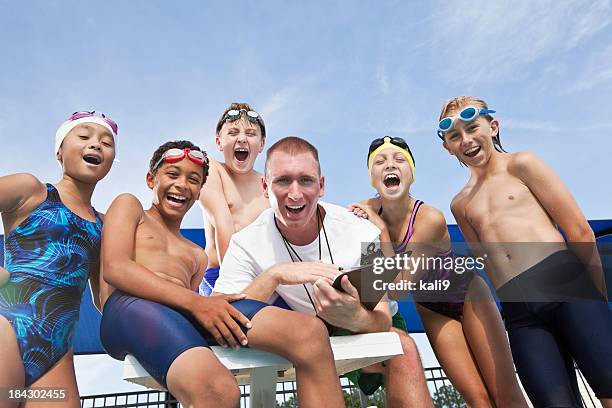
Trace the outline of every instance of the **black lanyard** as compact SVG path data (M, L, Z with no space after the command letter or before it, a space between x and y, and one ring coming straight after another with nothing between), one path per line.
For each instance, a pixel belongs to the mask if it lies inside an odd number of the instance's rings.
M317 226L318 234L317 238L318 242L318 257L320 262L322 257L321 246L320 231L322 227L331 262L334 263L333 256L330 247L324 224L321 219L321 214L319 206L317 204ZM278 222L275 216L274 217L275 225L281 237L292 262L296 262L295 257L300 262L304 262L303 261L295 249L282 233L278 225ZM305 284L302 284L307 294L308 298L316 314L316 308L313 301L311 296Z

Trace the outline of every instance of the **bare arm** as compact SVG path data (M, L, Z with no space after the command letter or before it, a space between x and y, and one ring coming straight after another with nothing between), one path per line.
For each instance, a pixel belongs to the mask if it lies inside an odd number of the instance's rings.
M256 276L253 280L246 288L243 292L249 298L265 302L267 302L276 290L279 284L278 277L276 271L276 265Z
M40 201L44 200L44 196L46 192L45 186L37 179L32 175L24 173L20 173L12 175L0 177L0 213L2 213L2 217L5 234L14 228L19 219L24 217L25 213L31 211ZM9 280L10 273L0 265L0 287Z
M576 255L586 268L597 289L607 298L607 292L601 263L595 242L594 234L573 196L563 182L545 163L532 153L527 151L515 154L509 165L509 171L523 181L553 220L564 232L569 247Z
M279 285L297 285L309 283L313 284L320 279L325 278L333 280L340 271L337 266L318 262L289 262L274 265L263 273L257 276L249 286L244 291L248 297L264 301L268 300Z
M216 248L219 264L221 264L228 248L231 237L235 231L232 216L226 200L219 168L220 164L215 161L211 161L210 173L206 182L202 188L200 196L200 202L203 208L206 212L215 232L215 238Z

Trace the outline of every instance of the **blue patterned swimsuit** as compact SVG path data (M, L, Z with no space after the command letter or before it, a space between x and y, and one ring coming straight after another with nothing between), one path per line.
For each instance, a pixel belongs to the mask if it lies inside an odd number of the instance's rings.
M8 320L14 329L25 371L25 385L29 386L41 377L71 349L74 330L79 317L81 299L91 272L99 269L99 261L102 221L95 209L96 223L86 220L71 212L61 201L58 191L51 185L47 183L47 199L16 228L5 236L5 267L10 273L9 281L0 288L0 314Z

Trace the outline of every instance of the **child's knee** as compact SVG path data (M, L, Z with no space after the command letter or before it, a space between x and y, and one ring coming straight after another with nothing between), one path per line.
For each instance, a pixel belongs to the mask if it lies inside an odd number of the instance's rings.
M234 377L229 373L226 375L217 377L210 380L207 386L207 395L206 399L209 404L214 401L216 406L227 407L235 407L239 406L240 400L240 389Z
M240 390L235 378L228 372L226 373L216 373L212 375L183 376L179 381L175 381L170 391L178 398L182 405L196 407L213 405L221 407L235 407L239 406L240 396Z

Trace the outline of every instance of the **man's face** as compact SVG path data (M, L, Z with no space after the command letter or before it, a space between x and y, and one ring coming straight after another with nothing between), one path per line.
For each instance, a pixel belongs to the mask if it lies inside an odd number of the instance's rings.
M225 122L216 137L216 144L219 150L223 152L225 164L234 172L240 174L247 173L252 170L258 154L262 152L264 145L259 125L251 122L242 117L234 122Z
M319 165L313 155L309 152L301 153L294 155L280 151L276 151L268 158L266 175L263 180L264 195L268 198L276 216L283 226L293 229L299 229L307 226L311 222L315 222L318 199L324 195L324 180L319 171Z
M153 190L153 204L157 207L161 214L170 219L182 219L186 213L192 206L199 197L203 178L204 171L202 166L193 162L186 158L174 163L170 163L162 162L155 173L147 172L147 186Z

